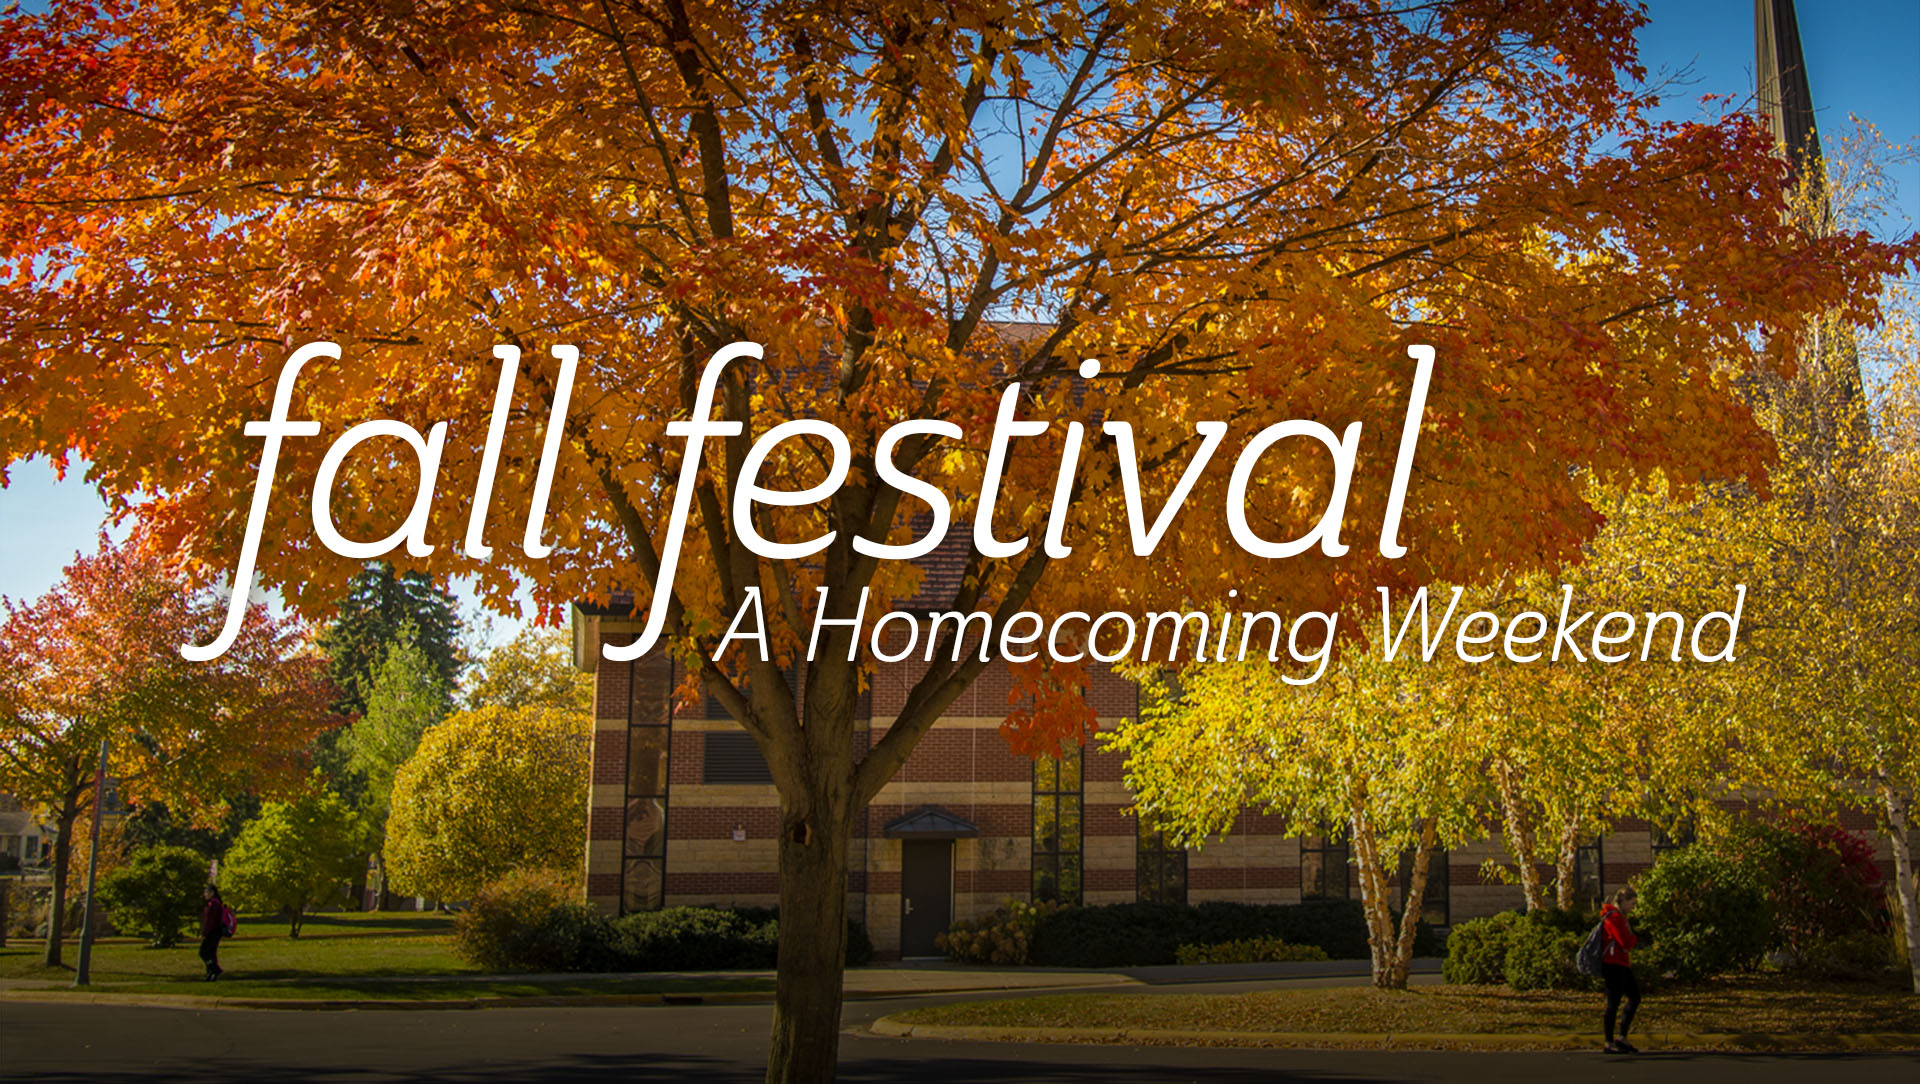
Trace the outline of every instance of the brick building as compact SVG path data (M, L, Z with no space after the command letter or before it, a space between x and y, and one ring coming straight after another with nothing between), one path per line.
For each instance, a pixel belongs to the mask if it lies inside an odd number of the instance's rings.
M1359 895L1347 848L1337 837L1288 837L1280 819L1247 810L1233 832L1199 850L1172 849L1128 815L1121 756L1091 748L1038 764L1012 752L998 733L1011 686L1004 666L996 662L931 730L865 813L851 846L850 914L864 923L881 957L931 955L934 934L1012 898L1053 898L1095 904L1140 900L1280 902ZM754 741L711 697L698 711L672 711L673 663L661 656L616 663L599 658L602 642L629 643L640 622L619 613L575 609L575 661L595 674L595 723L587 864L587 897L610 914L675 905L772 906L777 903L777 797ZM1424 909L1439 926L1520 905L1519 887L1484 880L1482 863L1508 860L1497 836L1436 858ZM1594 899L1644 870L1670 841L1643 823L1632 822L1580 849L1581 895ZM869 747L883 735L917 673L906 663L880 669L856 725L856 739ZM1135 714L1139 702L1133 683L1099 667L1087 694L1104 723ZM1871 821L1856 816L1847 827L1872 835ZM1877 841L1883 868L1892 873L1884 842Z

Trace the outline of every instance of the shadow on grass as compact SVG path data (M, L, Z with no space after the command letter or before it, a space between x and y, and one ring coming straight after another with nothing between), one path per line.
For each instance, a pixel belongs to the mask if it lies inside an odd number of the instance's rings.
M453 927L453 915L430 912L329 912L307 915L303 921L301 938L351 935L386 936L409 933L449 933ZM243 916L242 932L256 935L277 931L284 935L288 926L287 916L274 914Z
M615 978L504 979L483 981L457 977L442 979L345 978L338 976L288 976L277 982L271 973L252 973L214 983L189 980L112 986L109 992L123 994L178 994L207 997L342 1000L425 1001L485 998L569 997L605 995L698 994L772 991L773 981L762 978L723 979L634 976Z

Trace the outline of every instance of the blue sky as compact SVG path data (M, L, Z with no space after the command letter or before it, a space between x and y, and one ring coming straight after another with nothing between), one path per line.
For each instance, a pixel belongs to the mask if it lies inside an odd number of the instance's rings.
M1850 129L1850 113L1873 122L1887 139L1904 144L1920 143L1920 0L1856 0L1845 4L1801 3L1799 17L1811 86L1822 134L1830 138ZM1649 4L1650 23L1641 35L1641 57L1652 79L1678 75L1686 81L1668 93L1664 112L1677 120L1699 116L1701 94L1735 94L1744 100L1753 90L1753 0L1655 0ZM12 467L10 486L0 490L0 594L18 600L36 598L57 580L61 569L78 551L91 550L105 515L104 503L77 475L57 482L46 463L32 462ZM1896 177L1903 220L1884 224L1887 233L1906 234L1920 218L1920 163L1908 163ZM511 621L496 626L495 637L511 633Z

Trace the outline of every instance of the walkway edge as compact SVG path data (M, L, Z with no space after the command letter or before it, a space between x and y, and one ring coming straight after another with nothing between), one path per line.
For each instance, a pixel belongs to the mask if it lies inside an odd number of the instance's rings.
M0 1003L17 1002L48 1004L93 1004L214 1010L284 1011L431 1011L534 1007L570 1007L773 1003L775 991L741 991L509 996L436 999L372 999L237 997L99 992L73 993L25 989L0 992ZM1005 987L956 986L889 990L844 991L843 1001L880 1000L927 995L969 994L994 995L1035 989L1066 992L1118 985L1133 985L1132 980L1094 973L1109 980L1070 987L1009 986Z
M1000 1042L1096 1043L1133 1045L1266 1046L1349 1049L1568 1050L1597 1050L1597 1037L1583 1033L1431 1033L1261 1032L1135 1028L1062 1028L913 1024L890 1015L875 1020L868 1029L875 1035L900 1038ZM1825 1035L1655 1032L1641 1038L1650 1052L1695 1049L1705 1046L1774 1051L1821 1051L1868 1052L1920 1051L1920 1033L1865 1033Z

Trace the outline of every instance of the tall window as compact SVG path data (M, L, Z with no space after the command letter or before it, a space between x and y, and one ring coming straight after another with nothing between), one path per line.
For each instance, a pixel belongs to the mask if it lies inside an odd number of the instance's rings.
M658 909L663 906L670 752L672 669L669 659L658 656L630 662L630 685L622 897L622 912Z
M1350 899L1349 876L1348 867L1351 856L1344 829L1335 834L1303 838L1301 845L1301 894L1303 899Z
M1032 897L1035 902L1050 900L1066 904L1080 904L1083 890L1082 822L1084 766L1081 746L1064 746L1059 758L1043 757L1035 758L1033 781Z
M1578 846L1576 851L1574 877L1576 904L1598 905L1605 897L1604 862L1601 839L1596 835L1592 840Z
M1187 903L1187 850L1170 841L1145 815L1138 819L1136 877L1137 899L1142 902Z

